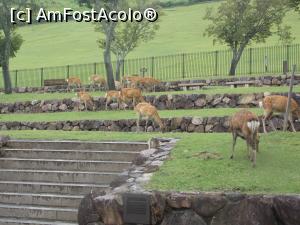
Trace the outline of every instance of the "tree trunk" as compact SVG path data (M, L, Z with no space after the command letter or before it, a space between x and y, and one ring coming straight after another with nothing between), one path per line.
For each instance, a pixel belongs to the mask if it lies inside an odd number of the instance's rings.
M233 49L233 57L232 57L230 69L229 74L231 76L235 76L236 74L236 69L241 57L243 52L246 45L242 45L237 51L237 49Z
M116 80L119 81L121 80L121 71L123 64L124 60L120 57L118 57L116 67Z
M4 28L5 38L4 40L5 42L3 58L3 59L1 63L3 73L4 85L5 93L7 94L11 94L12 92L12 86L10 77L9 66L9 60L11 53L11 46L10 34L9 30L5 30Z
M110 91L111 90L115 90L115 86L113 74L113 69L111 60L111 56L110 49L105 49L104 52L104 60L106 71L107 79L107 83Z
M104 52L104 60L106 71L107 79L107 83L110 91L111 90L115 90L115 86L113 73L113 69L111 59L111 44L113 37L113 33L115 26L112 22L108 25L108 29L106 33L106 44Z
M7 94L11 94L12 92L12 86L10 77L9 66L9 60L7 60L2 63L2 67L4 83L5 93Z

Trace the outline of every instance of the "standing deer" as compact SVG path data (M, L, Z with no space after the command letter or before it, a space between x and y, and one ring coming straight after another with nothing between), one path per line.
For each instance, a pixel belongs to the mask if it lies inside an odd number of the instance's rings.
M246 140L248 155L248 156L252 162L253 167L257 166L256 165L256 153L258 152L259 148L259 136L258 132L260 125L260 123L258 117L253 113L249 111L245 110L242 110L233 115L230 122L230 127L233 137L232 154L230 158L233 159L234 155L234 151L237 137L239 137ZM250 149L251 146L252 152Z
M94 89L95 85L99 86L98 87L100 91L101 86L102 87L106 87L106 82L105 78L102 77L98 75L91 75L93 76L89 77L89 79Z
M105 95L106 101L106 105L105 107L106 111L108 107L108 103L111 101L117 100L118 105L118 109L120 109L120 91L110 90L111 91L107 91Z
M88 107L88 105L90 105L94 108L92 109L95 110L94 102L93 99L90 94L84 91L79 91L81 92L76 93L77 97L79 97L80 103L83 102L85 106L85 110L87 111ZM79 108L80 110L80 107Z
M142 93L140 89L136 88L122 88L120 92L120 98L122 102L125 102L129 100L132 100L134 106L137 104L135 103L143 102L145 101L142 95Z
M137 129L139 132L139 127L140 121L143 117L147 120L146 121L145 131L147 131L148 123L149 119L154 120L159 126L162 132L166 131L165 130L165 126L162 121L157 111L156 107L148 103L144 102L137 104L134 109L138 116L137 123Z
M274 112L283 113L283 115L286 111L287 104L288 100L288 97L284 96L276 95L271 95L273 96L268 96L263 99L263 101L259 102L259 106L264 109L264 116L262 120L263 124L264 133L267 133L266 127L265 122L266 124L266 120L269 120L273 130L275 131L276 129L271 119L272 116ZM290 111L288 116L288 120L291 124L292 129L295 133L296 131L293 122L293 116L299 117L297 118L300 119L300 108L296 101L292 98L291 101Z
M66 81L68 85L67 90L70 91L70 87L74 85L79 88L81 87L81 82L80 78L76 77L70 77L66 79Z

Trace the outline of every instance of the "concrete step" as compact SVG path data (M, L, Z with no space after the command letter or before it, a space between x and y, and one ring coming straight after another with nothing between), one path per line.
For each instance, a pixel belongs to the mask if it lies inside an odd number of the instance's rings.
M63 207L78 208L79 205L81 200L84 196L85 195L70 195L50 194L46 194L24 193L18 193L4 192L0 192L0 203L5 204L12 204L21 205L19 204L38 206L44 206Z
M73 170L77 171L108 172L120 172L128 168L131 164L131 162L111 161L107 161L85 160L70 160L48 159L33 159L11 158L0 158L0 168L7 169L29 169L52 170Z
M78 225L78 223L74 222L61 221L45 220L36 220L20 218L6 217L0 217L0 224L3 225Z
M52 171L46 170L12 169L0 169L0 180L21 181L30 181L47 182L70 183L83 183L106 184L110 184L118 175L118 173L93 172L71 171Z
M34 140L13 140L9 141L9 148L33 149L54 149L77 150L88 149L99 150L122 151L138 151L143 150L148 148L148 144L144 142L94 142L72 141L50 141L44 140L46 141Z
M108 161L133 161L139 152L129 151L105 151L83 150L59 150L37 149L11 149L7 148L2 150L5 157L14 158L39 158L48 159L46 158L57 159L89 160L91 159L95 160Z
M32 182L10 181L0 181L0 192L6 192L8 191L12 192L27 193L41 193L54 194L77 195L84 195L88 194L92 190L99 193L99 192L103 191L108 188L108 185L85 184L67 183L40 182Z
M77 220L77 214L78 210L73 208L53 207L38 206L24 205L1 204L0 204L0 215L4 217L8 217L12 216L16 218L38 219L69 221L73 221L73 222Z

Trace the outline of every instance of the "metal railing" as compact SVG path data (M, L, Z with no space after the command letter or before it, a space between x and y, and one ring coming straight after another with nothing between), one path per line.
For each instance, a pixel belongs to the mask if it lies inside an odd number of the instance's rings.
M232 56L231 50L220 50L218 51L187 53L173 55L131 59L125 60L121 72L122 76L127 75L138 74L153 77L165 81L188 79L208 79L228 77L228 73ZM271 74L281 74L283 71L283 61L288 61L289 65L300 64L300 44L292 45L270 46L267 47L246 48L237 67L236 76L253 76ZM16 70L10 71L13 87L34 87L43 86L44 80L49 79L63 79L73 76L80 77L83 83L88 83L88 77L93 74L105 75L105 68L104 63L93 63L89 64L71 65L53 67L49 67L34 69ZM0 87L3 87L3 79L0 79ZM113 62L114 69L117 64ZM0 75L2 78L2 71Z

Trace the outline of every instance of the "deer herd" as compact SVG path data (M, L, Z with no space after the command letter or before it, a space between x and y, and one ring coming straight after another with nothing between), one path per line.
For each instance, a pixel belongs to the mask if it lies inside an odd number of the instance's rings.
M148 124L148 120L152 120L159 125L161 131L164 132L166 128L158 113L157 108L149 103L147 103L142 95L141 87L148 89L155 89L155 86L160 84L160 81L150 77L142 77L134 75L135 76L126 76L119 82L115 82L116 90L110 90L105 93L106 104L105 109L108 110L108 103L112 101L116 101L118 105L118 109L121 109L121 104L130 101L132 101L137 117L137 131L140 131L140 121L142 118L146 119L145 131L147 131ZM261 123L259 117L254 113L246 109L242 109L233 115L230 120L229 126L233 139L231 159L233 159L237 137L243 138L246 142L249 159L252 161L252 166L256 167L256 155L259 150L259 131ZM266 96L259 104L259 107L263 109L264 113L262 118L263 132L267 134L266 121L269 121L272 129L276 131L276 129L271 119L273 113L285 113L288 100L289 97L277 95ZM290 110L288 116L288 122L290 122L292 130L296 131L293 121L293 117L297 117L300 121L300 106L292 97ZM86 111L88 106L92 106L94 111L94 106L93 99L90 94L84 91L81 91L76 94L79 99L80 103L84 103ZM106 80L98 75L92 75L89 79L93 87L98 86L98 88L105 87L106 85ZM71 77L66 80L68 84L68 91L72 85L81 88L81 82L78 77Z

